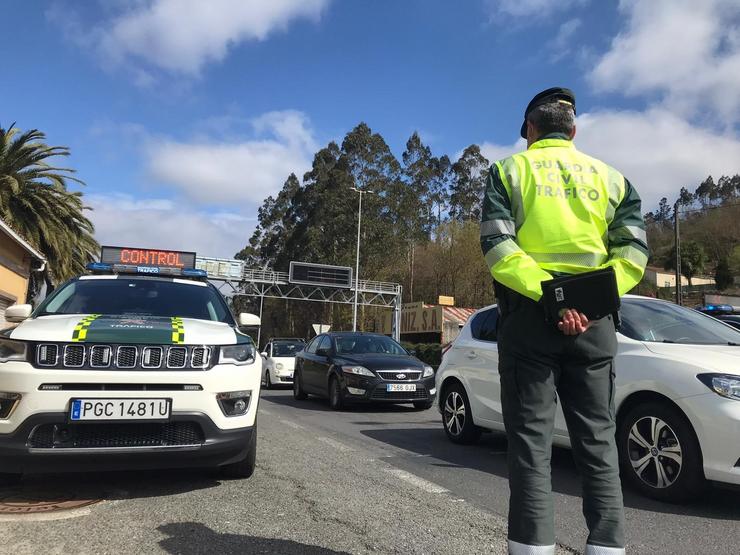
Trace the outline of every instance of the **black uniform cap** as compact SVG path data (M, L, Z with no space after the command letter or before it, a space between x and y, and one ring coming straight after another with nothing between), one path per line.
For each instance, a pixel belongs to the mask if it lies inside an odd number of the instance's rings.
M574 93L569 88L554 87L545 90L534 96L527 106L524 115L524 121L520 131L521 137L526 138L526 129L527 117L530 112L541 105L562 101L571 104L575 115L576 110Z

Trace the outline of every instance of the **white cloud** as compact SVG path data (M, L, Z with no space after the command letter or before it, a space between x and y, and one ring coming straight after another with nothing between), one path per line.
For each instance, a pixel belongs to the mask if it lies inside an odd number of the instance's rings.
M128 0L109 7L106 21L91 31L80 23L82 18L71 8L51 7L46 16L61 23L70 39L79 44L94 48L113 64L132 61L171 72L196 76L206 63L223 61L230 49L243 42L264 40L274 32L286 29L290 23L302 19L318 21L330 0ZM135 74L138 81L148 82L154 79L148 72L138 69Z
M256 221L234 213L222 212L211 213L200 211L187 204L176 200L157 198L146 198L136 199L130 194L87 194L85 200L94 210L88 214L96 228L95 237L102 244L138 246L153 248L188 250L207 256L230 258L246 244L253 231Z
M657 94L664 105L672 110L690 117L696 116L729 127L740 122L740 6L736 0L621 0L620 11L628 18L626 28L613 39L610 49L597 63L590 76L591 83L597 91L616 91L632 96Z
M228 142L203 139L192 142L183 142L170 139L155 139L147 147L148 169L153 178L161 183L173 186L192 199L205 203L230 205L245 202L259 205L266 197L279 191L291 171L300 177L310 168L312 156L317 147L312 130L305 115L296 111L270 112L252 120L251 124L258 138L238 141L232 138Z
M484 142L480 144L481 153L492 163L512 155L512 154L526 150L526 140L521 138L511 145L499 145L488 142Z
M557 11L562 11L585 4L589 0L486 0L486 4L489 10L492 22L497 17L501 16L542 18Z
M559 26L558 32L553 40L549 42L547 49L551 53L550 58L551 63L562 59L572 52L573 41L574 36L583 22L578 18L574 18L568 20Z
M622 112L608 111L585 114L578 117L576 143L580 149L612 165L625 175L641 194L645 211L652 210L662 196L675 200L681 187L686 187L693 191L705 177L711 174L716 178L722 175L733 175L740 172L740 141L736 136L719 133L693 125L684 119L662 108L654 108L644 112Z
M705 177L711 174L715 177L740 173L740 139L731 135L723 135L696 126L662 108L654 108L646 112L606 111L582 114L577 119L576 146L583 152L600 159L616 168L626 176L642 196L644 212L653 210L662 196L675 200L682 185L693 191ZM513 145L481 144L481 151L492 162L525 149L524 139L520 139Z

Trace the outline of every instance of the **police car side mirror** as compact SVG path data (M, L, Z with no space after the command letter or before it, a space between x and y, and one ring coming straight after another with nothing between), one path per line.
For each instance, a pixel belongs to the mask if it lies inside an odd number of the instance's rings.
M253 314L249 313L239 313L238 320L239 326L261 326L261 321L259 317Z
M21 322L30 317L32 310L32 306L29 304L17 304L6 308L4 316L6 321L13 323Z

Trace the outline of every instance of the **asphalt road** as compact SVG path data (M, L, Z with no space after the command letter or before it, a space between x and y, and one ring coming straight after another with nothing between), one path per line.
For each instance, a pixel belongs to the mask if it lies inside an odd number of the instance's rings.
M31 498L100 499L98 503L79 509L34 515L0 515L0 553L155 553L190 554L211 553L325 555L354 553L505 553L505 522L507 495L504 438L487 433L478 445L463 447L450 444L444 436L436 409L417 411L405 406L370 406L339 413L330 412L324 401L312 399L296 402L287 390L262 392L259 420L258 468L251 480L223 481L203 471L28 476L20 486L0 489L0 500ZM652 501L626 491L629 553L737 553L740 537L738 493L712 489L689 505L677 506ZM581 551L586 533L581 518L578 479L569 451L556 449L553 458L553 482L560 553Z

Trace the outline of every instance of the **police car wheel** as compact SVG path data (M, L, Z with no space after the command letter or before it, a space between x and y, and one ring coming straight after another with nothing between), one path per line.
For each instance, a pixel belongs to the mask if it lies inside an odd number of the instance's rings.
M701 493L705 482L700 448L694 432L685 416L677 409L669 405L653 402L636 405L619 421L617 437L620 464L623 477L636 489L648 497L670 502L684 501Z
M257 424L255 423L250 441L249 449L245 457L241 460L221 467L221 475L227 478L240 479L245 479L251 477L254 472L256 464L257 436Z
M300 372L296 371L294 376L293 385L293 396L295 400L305 400L308 396L303 389L301 377Z
M447 438L454 443L463 444L471 444L477 442L483 430L473 423L469 400L464 388L460 383L454 383L445 389L441 399L442 407L442 421Z

